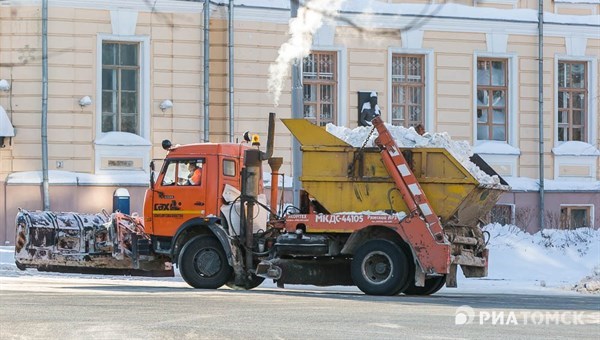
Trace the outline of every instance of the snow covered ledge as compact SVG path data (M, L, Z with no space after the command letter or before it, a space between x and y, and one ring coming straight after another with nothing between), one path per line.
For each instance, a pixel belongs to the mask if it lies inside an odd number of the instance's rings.
M95 174L109 174L117 172L127 171L145 173L149 171L149 165L151 146L151 142L137 135L125 132L109 132L105 133L101 133L96 139L94 143L95 153Z
M594 146L585 142L575 141L567 141L552 149L555 158L554 167L554 179L572 179L594 181L597 169L597 160L600 155L600 151Z
M495 141L481 141L473 148L473 152L479 154L500 176L507 177L515 177L517 173L517 161L520 154L520 150L505 142Z

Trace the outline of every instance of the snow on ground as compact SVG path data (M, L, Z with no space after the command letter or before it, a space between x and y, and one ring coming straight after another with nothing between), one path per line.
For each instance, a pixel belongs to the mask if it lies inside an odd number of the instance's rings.
M565 288L570 289L581 280L600 271L600 230L585 228L573 230L544 230L532 235L524 232L514 225L503 226L496 224L490 224L483 228L490 234L490 240L488 245L490 253L488 280L508 280L515 283L534 284L543 287ZM593 289L584 289L589 292L600 292ZM600 286L597 274L596 284ZM585 282L593 282L592 278ZM592 288L594 283L587 285ZM579 291L583 291L580 284Z
M570 231L560 230L545 230L532 235L521 231L517 226L511 225L503 226L491 223L484 228L490 235L488 246L490 250L488 278L466 279L459 273L458 288L443 288L441 293L474 293L555 294L600 293L600 230L585 228ZM134 285L141 283L158 286L162 285L187 287L178 273L173 278L154 278L90 275L45 273L34 270L20 271L14 266L14 247L0 247L0 286L3 277L33 276L51 279L56 277L67 276L83 280L99 279L108 280L117 284L123 282ZM328 290L358 292L357 287L332 287L328 288L300 285L286 285L286 289L297 290ZM267 279L260 287L272 289L277 286Z
M446 148L481 184L488 185L499 185L500 183L498 176L490 176L469 160L473 153L468 142L464 141L453 141L447 132L435 133L427 133L422 136L417 133L413 127L406 128L385 123L386 127L389 131L399 147L415 147ZM352 129L327 123L326 130L338 138L355 147L361 147L370 133L372 129L371 127L359 127ZM375 140L378 135L376 129L370 136L366 146L371 147L375 146Z

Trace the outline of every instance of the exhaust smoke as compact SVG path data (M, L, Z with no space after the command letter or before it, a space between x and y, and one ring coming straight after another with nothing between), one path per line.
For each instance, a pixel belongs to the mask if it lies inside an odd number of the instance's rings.
M272 94L273 98L274 106L278 106L284 80L289 74L290 66L295 59L301 59L309 54L314 33L323 25L323 16L332 17L336 17L339 9L345 0L312 0L307 2L298 9L297 17L290 20L289 29L290 39L280 47L276 61L270 65L269 70L268 91Z

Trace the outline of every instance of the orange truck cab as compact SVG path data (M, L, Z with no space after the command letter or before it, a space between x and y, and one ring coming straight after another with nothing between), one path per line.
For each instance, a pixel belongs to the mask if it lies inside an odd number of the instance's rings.
M242 144L226 144L204 143L172 147L164 161L162 168L152 188L147 191L144 204L144 211L146 232L153 235L172 237L182 225L196 219L208 216L219 216L219 208L223 204L222 193L227 184L241 190L240 168L243 162L243 151L249 147ZM201 171L200 183L196 185L189 182L188 177L190 173L187 166L191 163L195 163Z
M210 218L216 218L220 216L220 208L225 202L222 196L227 184L241 191L241 176L240 172L243 166L244 151L251 148L248 144L218 143L198 143L178 146L167 146L168 152L161 169L152 185L146 192L144 203L144 218L145 232L163 244L167 248L175 236L184 232L188 228L199 225L207 225ZM194 165L200 173L200 180L198 184L190 182L191 175L190 164Z

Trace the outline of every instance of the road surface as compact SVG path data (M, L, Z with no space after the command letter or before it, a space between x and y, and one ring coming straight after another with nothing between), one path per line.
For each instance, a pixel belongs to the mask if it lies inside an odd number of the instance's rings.
M280 289L269 283L251 291L235 291L224 288L217 290L195 290L186 285L180 278L160 279L125 279L117 277L107 277L67 275L45 275L30 271L5 275L0 270L0 339L291 339L455 339L534 338L597 339L600 335L600 297L571 293L543 295L539 294L463 293L445 289L435 295L427 297L409 297L405 296L383 297L366 296L355 289L342 287L322 288Z

